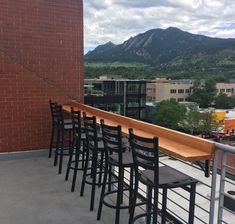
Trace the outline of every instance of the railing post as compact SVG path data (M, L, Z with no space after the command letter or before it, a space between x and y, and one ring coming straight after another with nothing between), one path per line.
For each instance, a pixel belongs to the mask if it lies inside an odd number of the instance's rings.
M215 153L213 161L212 179L211 184L211 194L210 207L209 224L213 224L214 223L214 219L215 203L216 187L217 170L218 160L218 151L219 150L215 149Z
M218 224L222 223L223 212L224 202L224 191L226 175L226 166L227 156L227 152L223 152L222 156L221 173L220 189L219 196L218 218Z

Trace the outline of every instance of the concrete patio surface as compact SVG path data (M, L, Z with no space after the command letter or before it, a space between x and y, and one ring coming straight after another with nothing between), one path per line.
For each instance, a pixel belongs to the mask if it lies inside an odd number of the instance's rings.
M70 192L71 182L71 176L68 182L64 181L66 161L64 163L62 175L58 175L58 167L53 167L53 159L49 159L46 154L39 156L27 156L27 158L17 156L15 159L6 159L0 160L0 224L91 224L95 223L104 224L110 224L114 223L115 215L115 210L104 206L101 221L96 221L99 191L97 191L97 195L94 212L89 212L90 188L86 185L84 197L79 197L80 189L81 171L78 172L77 185L74 193ZM121 219L120 223L127 223L128 217L129 215L127 209L121 212Z

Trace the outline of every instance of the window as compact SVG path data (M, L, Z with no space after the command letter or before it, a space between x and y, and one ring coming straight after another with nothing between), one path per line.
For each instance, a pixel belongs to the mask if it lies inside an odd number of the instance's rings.
M184 89L178 89L178 93L184 93Z
M190 89L186 89L185 91L186 93L190 93L192 91Z
M184 98L178 98L178 102L180 102L184 101Z
M220 93L224 93L225 91L225 89L220 89Z
M229 93L231 92L231 89L226 89L226 92Z
M170 89L170 93L172 94L176 93L176 89Z
M140 84L138 83L127 83L127 92L133 94L138 94L139 92L139 88Z

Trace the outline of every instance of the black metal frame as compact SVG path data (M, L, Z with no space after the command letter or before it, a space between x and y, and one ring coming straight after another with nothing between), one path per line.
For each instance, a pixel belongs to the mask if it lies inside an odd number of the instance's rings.
M101 143L102 145L102 139L98 137L96 125L96 118L95 116L89 117L85 115L87 114L83 112L83 119L84 127L86 135L86 149L85 162L82 180L81 188L80 192L80 196L84 196L84 192L85 184L89 184L92 186L91 189L90 210L91 211L95 210L94 209L94 205L95 195L96 186L100 186L101 185L103 169L104 151L103 146L98 144ZM86 178L90 176L92 180L90 181ZM91 161L91 166L89 169L89 161ZM91 172L89 174L88 171L90 168ZM99 175L98 180L97 182L97 175ZM100 160L99 158L100 155ZM99 171L96 170L98 169Z
M67 181L69 177L70 171L72 168L73 172L73 176L72 181L71 192L74 192L76 183L77 173L78 170L82 170L84 169L85 157L86 144L85 143L86 141L85 136L82 135L86 132L85 131L83 127L82 129L81 118L81 113L79 110L75 112L73 108L71 108L72 125L73 129L73 135L72 146L69 151L69 157L65 179ZM79 167L79 162L81 162L81 167ZM75 155L75 159L73 161L73 159L74 154ZM82 156L81 160L80 156Z
M135 170L135 176L137 177L135 180L135 185L133 197L133 206L130 215L129 224L133 223L141 217L146 217L146 223L150 224L152 219L152 223L156 224L159 211L158 204L158 194L160 187L163 191L162 196L161 221L162 224L166 224L167 210L166 212L167 204L167 189L180 187L189 192L190 194L190 201L188 223L191 224L194 222L194 212L195 202L196 186L197 180L185 175L181 178L182 173L171 168L166 166L159 168L158 141L158 137L150 138L145 138L134 134L132 129L129 129L129 135L130 145L133 155ZM134 215L136 204L136 200L138 192L138 185L139 181L147 186L147 204L146 213L138 215L135 218ZM164 173L164 170L169 169L174 171L175 175L173 180L166 180L162 182L160 178L159 172ZM152 201L152 193L154 189L153 202ZM140 169L140 167L144 169L144 171Z
M52 100L49 100L50 109L51 113L52 122L51 137L49 150L49 154L48 157L51 158L52 153L52 149L56 147L56 141L57 137L55 136L55 132L57 128L57 104L56 102L52 102Z
M68 151L72 146L72 138L71 140L72 134L72 125L69 123L65 123L64 120L63 112L62 107L61 105L57 105L56 108L56 122L57 134L56 147L54 161L54 166L56 166L58 161L58 155L59 157L59 166L58 173L61 174L62 172L63 157L64 155L68 156L69 155ZM65 139L65 133L67 133L69 134L68 139ZM69 144L67 145L69 146L65 147L65 143ZM65 141L68 140L68 142Z
M130 210L132 202L133 188L133 173L134 175L133 168L133 160L128 163L124 162L125 158L124 147L123 148L122 138L121 125L116 126L112 126L104 124L104 120L101 120L101 126L103 139L104 143L105 153L104 179L103 181L100 199L98 211L97 216L97 220L100 220L102 211L103 204L111 208L116 209L115 224L119 224L120 216L120 209L128 209ZM130 181L129 188L127 188L124 182L124 168L130 168ZM109 202L105 201L106 196L110 195L115 193L117 197L115 206ZM123 191L129 191L129 205L122 205L123 201ZM112 175L112 167L118 167L118 171L117 175ZM117 189L111 191L111 184L115 184L113 183L117 183ZM111 178L111 174L116 180L112 181ZM106 186L109 185L108 191L106 191ZM109 180L107 180L109 174Z

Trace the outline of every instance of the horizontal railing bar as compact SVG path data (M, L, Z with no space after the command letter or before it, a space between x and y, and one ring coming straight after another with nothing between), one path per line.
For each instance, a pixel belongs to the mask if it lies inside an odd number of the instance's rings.
M187 209L186 209L182 206L178 204L174 201L172 199L168 198L168 200L172 202L172 203L176 205L180 208L188 213Z
M234 167L227 165L223 165L227 168L229 168L235 170L235 167Z
M215 148L221 150L225 152L229 152L235 154L235 147L228 145L223 144L221 143L215 142Z
M205 199L209 201L210 201L210 199L198 192L196 192L196 194Z
M176 191L172 189L170 189L171 191L180 196L186 200L189 201L189 199L184 196ZM209 214L209 211L208 211L200 206L196 204L194 205L199 208L205 212ZM209 199L204 196L204 198L208 200L209 202ZM197 193L198 195L200 194L198 193Z
M187 223L187 220L186 222L183 218L182 220L182 216L181 218L179 215L172 211L168 209L166 210L170 211L171 215L172 214L181 220L182 222Z
M178 206L176 207L180 207L180 208L188 213L187 209L184 208L172 200L173 199L168 198L168 200L172 202L174 204ZM207 222L205 222L200 218L198 216L194 215L195 218L204 223L207 224ZM201 208L200 206L196 205L198 207L209 214L209 212ZM167 210L169 211L174 214L175 214L172 210L168 209Z
M235 183L230 181L230 180L225 179L225 182L235 186Z

